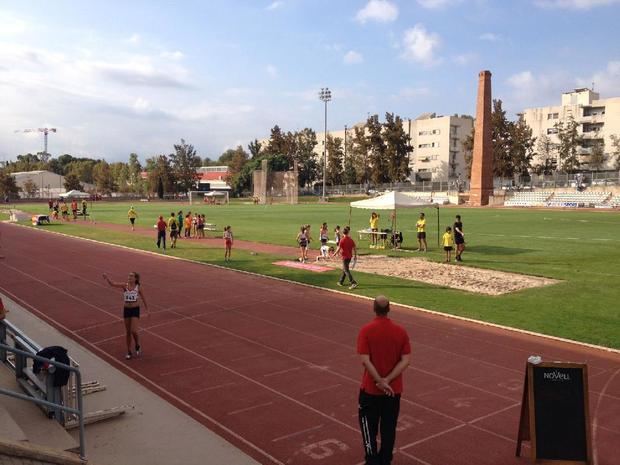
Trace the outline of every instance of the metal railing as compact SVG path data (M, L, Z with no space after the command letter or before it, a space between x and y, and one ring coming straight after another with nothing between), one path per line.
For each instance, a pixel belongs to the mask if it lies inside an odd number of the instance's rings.
M81 460L86 460L85 441L85 428L82 392L82 377L78 367L67 365L57 361L36 355L41 348L14 325L6 320L0 320L0 362L12 367L20 384L28 394L19 393L8 389L0 388L0 394L19 399L32 402L42 407L46 407L63 426L65 426L65 416L57 414L66 412L74 416L77 420L79 427L79 454ZM39 361L70 372L69 383L59 392L53 385L52 377L47 376L45 386L30 371L27 366L28 359ZM16 346L15 348L7 344L7 332L10 332ZM14 354L14 360L10 359L9 354ZM25 389L27 381L31 389Z

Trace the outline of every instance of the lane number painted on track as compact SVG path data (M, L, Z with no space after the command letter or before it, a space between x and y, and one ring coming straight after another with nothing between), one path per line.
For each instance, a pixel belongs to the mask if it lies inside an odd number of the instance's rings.
M346 444L336 439L327 439L304 446L300 451L315 460L322 460L331 456L339 450L344 452L350 448Z

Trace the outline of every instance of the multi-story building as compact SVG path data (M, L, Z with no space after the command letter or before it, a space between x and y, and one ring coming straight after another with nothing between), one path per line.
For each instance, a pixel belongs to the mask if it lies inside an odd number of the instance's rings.
M471 134L474 120L471 116L438 116L434 113L426 113L413 120L409 119L403 121L404 130L410 137L413 150L410 154L409 164L411 171L410 178L411 182L430 181L444 181L461 178L467 179L465 171L466 167L463 146L464 140ZM323 156L323 149L324 133L317 133L318 143L314 151L321 160ZM334 138L345 139L345 130L328 132ZM351 127L347 132L347 137L354 137L354 132ZM355 126L364 126L363 122Z
M438 116L434 113L426 113L413 120L409 120L407 130L411 138L411 144L414 150L410 156L411 181L444 181L461 178L467 179L463 142L472 132L474 120L471 116Z
M589 156L594 145L599 144L604 144L604 153L609 154L612 150L612 144L611 135L620 135L620 97L605 99L601 99L599 94L588 88L580 88L570 92L563 93L561 99L561 105L527 109L522 113L527 124L532 128L533 136L538 138L542 135L546 135L554 145L559 143L556 124L560 122L567 124L571 117L578 123L578 134L584 138L580 152L580 162L587 165ZM606 167L610 168L613 160L608 155ZM544 161L539 159L534 161L535 164Z

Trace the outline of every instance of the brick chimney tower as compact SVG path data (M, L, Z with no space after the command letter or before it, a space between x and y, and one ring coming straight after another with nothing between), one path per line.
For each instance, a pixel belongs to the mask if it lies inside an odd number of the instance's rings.
M473 157L471 171L470 194L470 204L473 206L484 206L489 204L489 197L493 195L493 155L491 129L492 98L491 87L491 72L486 70L480 72L479 76L475 130L473 149Z

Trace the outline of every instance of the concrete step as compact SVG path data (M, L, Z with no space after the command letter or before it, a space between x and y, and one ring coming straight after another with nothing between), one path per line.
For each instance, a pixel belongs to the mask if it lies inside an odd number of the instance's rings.
M12 441L20 442L28 440L24 432L14 420L7 410L2 406L0 406L0 438Z
M52 448L58 450L76 450L79 444L59 423L54 420L47 418L40 408L31 402L0 395L0 417L10 417L19 429L11 427L12 435L17 435L21 429L24 438L31 443ZM0 387L23 393L11 371L6 367L0 364ZM12 439L16 441L25 439Z

